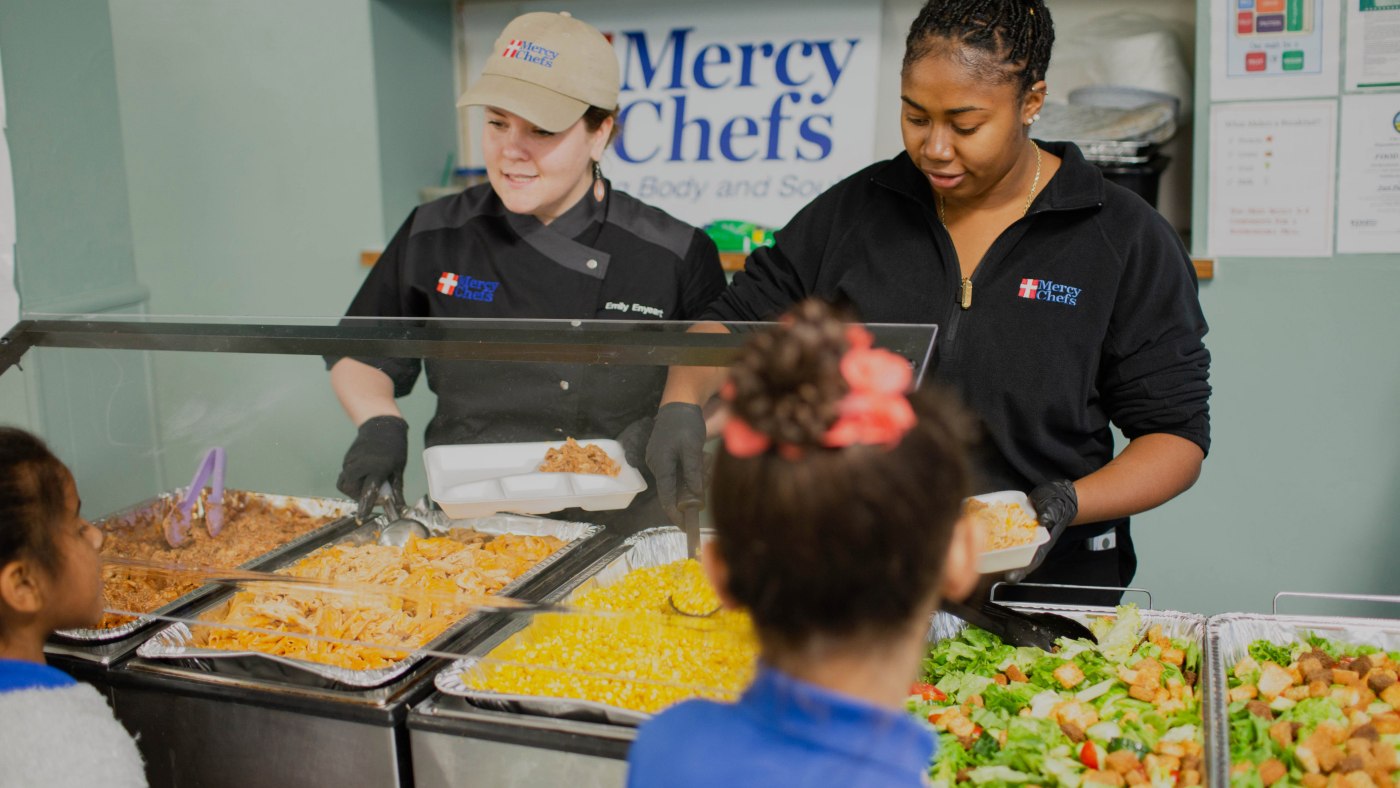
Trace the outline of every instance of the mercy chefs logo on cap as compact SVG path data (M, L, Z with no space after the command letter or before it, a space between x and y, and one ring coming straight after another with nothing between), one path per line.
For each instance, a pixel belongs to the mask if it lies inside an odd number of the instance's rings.
M610 110L617 108L620 80L620 67L611 43L595 28L564 13L532 12L517 17L510 22L498 38L480 77L458 100L458 106L490 106L516 114L545 131L562 132L579 120L591 105Z
M516 39L512 39L501 54L503 58L521 60L548 68L552 68L555 60L558 56L558 52L539 45L533 42Z
M487 302L493 302L495 293L499 287L499 282L479 280L465 274L461 275L449 272L443 272L439 279L436 288L437 292L460 299Z
M1021 298L1065 304L1071 306L1077 306L1077 299L1082 292L1080 288L1054 282L1049 280L1040 279L1022 278L1017 295Z

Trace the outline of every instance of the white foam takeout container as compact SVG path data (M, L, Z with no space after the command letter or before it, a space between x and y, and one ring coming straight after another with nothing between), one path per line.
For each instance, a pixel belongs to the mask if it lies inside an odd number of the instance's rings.
M994 550L982 551L978 557L978 572L984 574L1002 572L1025 567L1031 562L1037 549L1051 538L1046 528L1038 525L1033 539L1028 543L1021 545ZM1009 490L972 496L972 498L989 504L1016 504L1023 508L1031 518L1038 520L1038 514L1025 493L1014 490Z
M580 445L596 444L620 465L618 477L593 474L557 473L528 470L542 462L548 449L562 447L565 441L493 444L439 445L426 449L423 454L430 496L451 519L480 517L500 512L543 514L574 507L590 511L623 509L630 505L636 494L646 489L646 483L640 472L627 463L623 449L616 440L579 440ZM509 475L483 480L483 475L497 470Z

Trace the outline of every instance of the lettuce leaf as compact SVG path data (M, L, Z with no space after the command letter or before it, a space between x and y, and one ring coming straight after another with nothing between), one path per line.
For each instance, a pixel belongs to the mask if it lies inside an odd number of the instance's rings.
M1017 683L1003 686L994 684L986 688L982 695L986 709L1004 711L1010 716L1017 714L1019 710L1028 706L1032 698L1039 692L1038 688L1028 683Z
M1292 663L1292 653L1290 647L1277 645L1265 640L1257 640L1248 646L1248 653L1257 662L1271 661L1281 666L1286 667Z
M972 760L970 755L957 738L951 734L946 733L939 736L939 745L936 759L930 772L930 777L936 781L942 781L950 785L955 783L958 772L972 765Z
M1030 782L1033 776L1006 766L997 765L977 767L971 770L967 776L972 783L980 785L995 782L1020 783Z
M1139 641L1142 628L1141 615L1136 605L1129 604L1118 606L1116 616L1112 619L1097 619L1091 623L1091 628L1098 640L1100 651L1110 659L1120 661L1128 659Z

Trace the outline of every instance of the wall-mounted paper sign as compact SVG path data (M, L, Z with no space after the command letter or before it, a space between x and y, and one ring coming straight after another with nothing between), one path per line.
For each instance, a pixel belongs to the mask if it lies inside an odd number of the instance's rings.
M1400 90L1400 0L1348 0L1347 13L1346 81L1348 90Z
M1340 10L1343 0L1211 0L1211 98L1213 102L1238 100L1336 96L1339 92Z
M1256 103L1216 104L1211 107L1208 213L1209 250L1213 256L1328 256L1332 255L1334 170L1337 117L1337 102L1333 100Z
M1342 253L1400 253L1400 92L1344 96L1342 100L1342 128L1346 137L1341 150L1338 186L1337 252Z

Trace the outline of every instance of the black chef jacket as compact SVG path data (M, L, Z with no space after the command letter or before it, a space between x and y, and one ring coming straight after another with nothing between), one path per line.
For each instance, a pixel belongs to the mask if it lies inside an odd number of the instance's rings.
M1198 301L1195 274L1187 252L1169 224L1140 197L1104 178L1071 143L1040 143L1064 162L1023 216L997 239L974 271L971 309L958 306L961 271L949 234L938 219L932 188L906 153L874 165L842 181L806 206L777 236L774 248L757 250L705 318L729 321L768 320L809 294L853 306L865 321L939 325L931 378L952 385L980 417L986 434L980 490L1031 489L1047 480L1080 478L1104 466L1114 454L1111 420L1131 439L1147 433L1173 433L1209 450L1209 356L1202 339L1208 328ZM1090 537L1122 525L1120 545L1126 538L1126 519L1075 527L1074 537Z
M590 194L548 226L531 216L510 213L487 183L417 207L396 233L350 305L347 316L458 318L605 319L644 321L694 319L726 286L715 246L705 233L610 187L601 203ZM431 360L426 361L428 385L438 398L437 412L426 430L426 445L559 440L565 438L615 438L630 422L655 412L667 370L663 366L599 365ZM410 393L419 373L421 360L360 358L392 378L396 398Z

